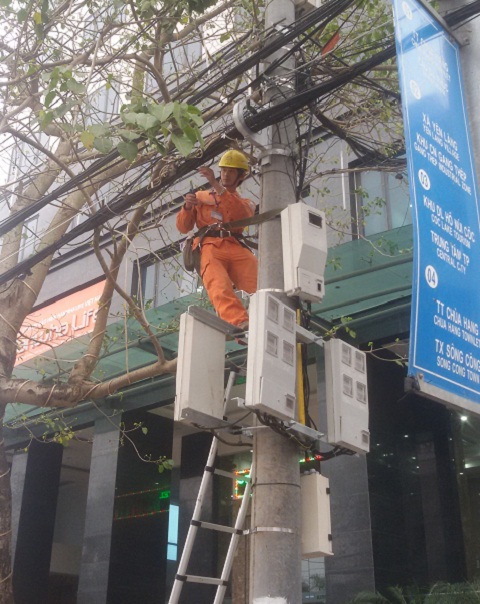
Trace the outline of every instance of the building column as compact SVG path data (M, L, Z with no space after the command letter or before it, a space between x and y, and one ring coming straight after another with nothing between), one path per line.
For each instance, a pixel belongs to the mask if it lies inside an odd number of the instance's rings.
M13 580L15 600L16 604L34 604L47 601L50 566L61 465L62 464L63 446L57 443L45 443L32 440L28 452L14 455L12 465L11 485L12 489L12 525L13 533L12 538Z
M93 442L89 483L84 534L84 538L77 597L77 604L106 604L107 600L111 544L119 445L119 424L121 420L121 415L113 418L103 418L95 421L95 433Z

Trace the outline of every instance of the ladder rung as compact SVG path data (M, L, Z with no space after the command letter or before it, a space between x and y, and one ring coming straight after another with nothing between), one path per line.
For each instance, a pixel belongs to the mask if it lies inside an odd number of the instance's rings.
M184 582L199 583L209 584L213 585L222 586L227 586L228 582L221 579L220 578L206 577L191 575L180 575L176 574L176 580Z
M215 530L228 533L242 535L244 530L237 529L234 527L223 525L202 521L192 520L190 525L194 526L207 529Z

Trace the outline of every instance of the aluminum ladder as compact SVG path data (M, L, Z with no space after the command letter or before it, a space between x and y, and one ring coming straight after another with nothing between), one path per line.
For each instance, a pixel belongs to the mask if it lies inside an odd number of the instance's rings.
M218 469L214 467L219 441L214 435L198 494L184 547L175 578L168 604L178 604L184 584L189 583L216 585L217 588L213 604L222 604L225 596L236 550L240 538L244 533L243 528L249 503L252 482L253 466L251 470L250 478L247 482L241 504L233 527L202 521L201 516L204 499L211 481L214 475L235 479L235 474ZM191 575L187 573L188 566L194 544L199 528L208 529L232 534L220 578ZM225 408L230 397L231 390L234 384L236 374L233 370L230 374L225 393Z

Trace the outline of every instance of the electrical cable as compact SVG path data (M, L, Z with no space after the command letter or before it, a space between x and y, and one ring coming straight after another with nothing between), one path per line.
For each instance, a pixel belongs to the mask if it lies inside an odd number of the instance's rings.
M301 448L305 451L321 461L327 461L341 455L347 455L352 456L356 454L355 452L344 447L335 446L329 451L321 451L315 448L313 448L311 443L293 434L284 423L280 419L266 413L258 411L254 411L260 422L271 429L275 432L284 437L295 442Z
M56 242L51 244L0 275L0 285L18 275L27 274L33 266L70 241L105 222L113 216L127 209L136 203L158 192L202 164L218 155L219 151L227 147L227 139L241 136L234 127L227 135L226 139L218 139L204 151L204 155L187 160L176 169L175 174L166 177L161 186L153 187L147 186L130 195L124 196L120 199L99 210L96 214L61 237ZM329 92L350 79L343 75L327 82L316 86L309 90L290 97L279 104L253 115L248 119L247 124L250 128L260 130L287 117L311 102L318 97L312 96L312 90L319 96ZM380 57L374 57L361 62L361 66L355 66L355 76L362 71L370 69L372 64L383 61L384 53L379 53ZM106 158L102 158L99 162L103 164Z
M273 27L267 34L275 39L271 42L266 44L258 51L243 61L238 62L238 56L233 56L236 66L220 78L215 79L204 89L197 92L185 102L194 105L204 100L211 94L237 77L243 74L260 61L281 48L284 44L293 39L306 28L311 27L317 17L327 14L332 18L353 2L353 0L335 0L309 13L308 21L305 17L297 22L295 27L290 28L288 35L278 34ZM0 237L30 216L34 214L58 197L69 192L73 187L83 183L97 174L98 170L104 168L111 162L119 158L118 151L114 150L95 162L74 178L59 186L52 192L0 222ZM233 52L238 42L230 44L226 53L222 53L222 57L228 57L229 53ZM211 64L201 72L205 76L212 70ZM195 75L195 80L200 82L205 78ZM331 6L338 4L337 10L333 12ZM216 62L220 65L220 58ZM246 33L242 40L246 38Z

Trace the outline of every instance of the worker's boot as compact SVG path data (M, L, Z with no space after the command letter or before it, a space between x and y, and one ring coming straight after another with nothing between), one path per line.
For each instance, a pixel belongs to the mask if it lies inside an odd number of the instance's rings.
M240 331L244 332L238 336L235 337L235 341L239 344L247 346L248 342L248 337L249 323L248 319L237 326Z
M230 336L230 334L226 336L226 340L229 341L235 340L238 343L242 345L247 345L248 332L249 324L248 320L246 320L240 324L235 326L235 330Z

